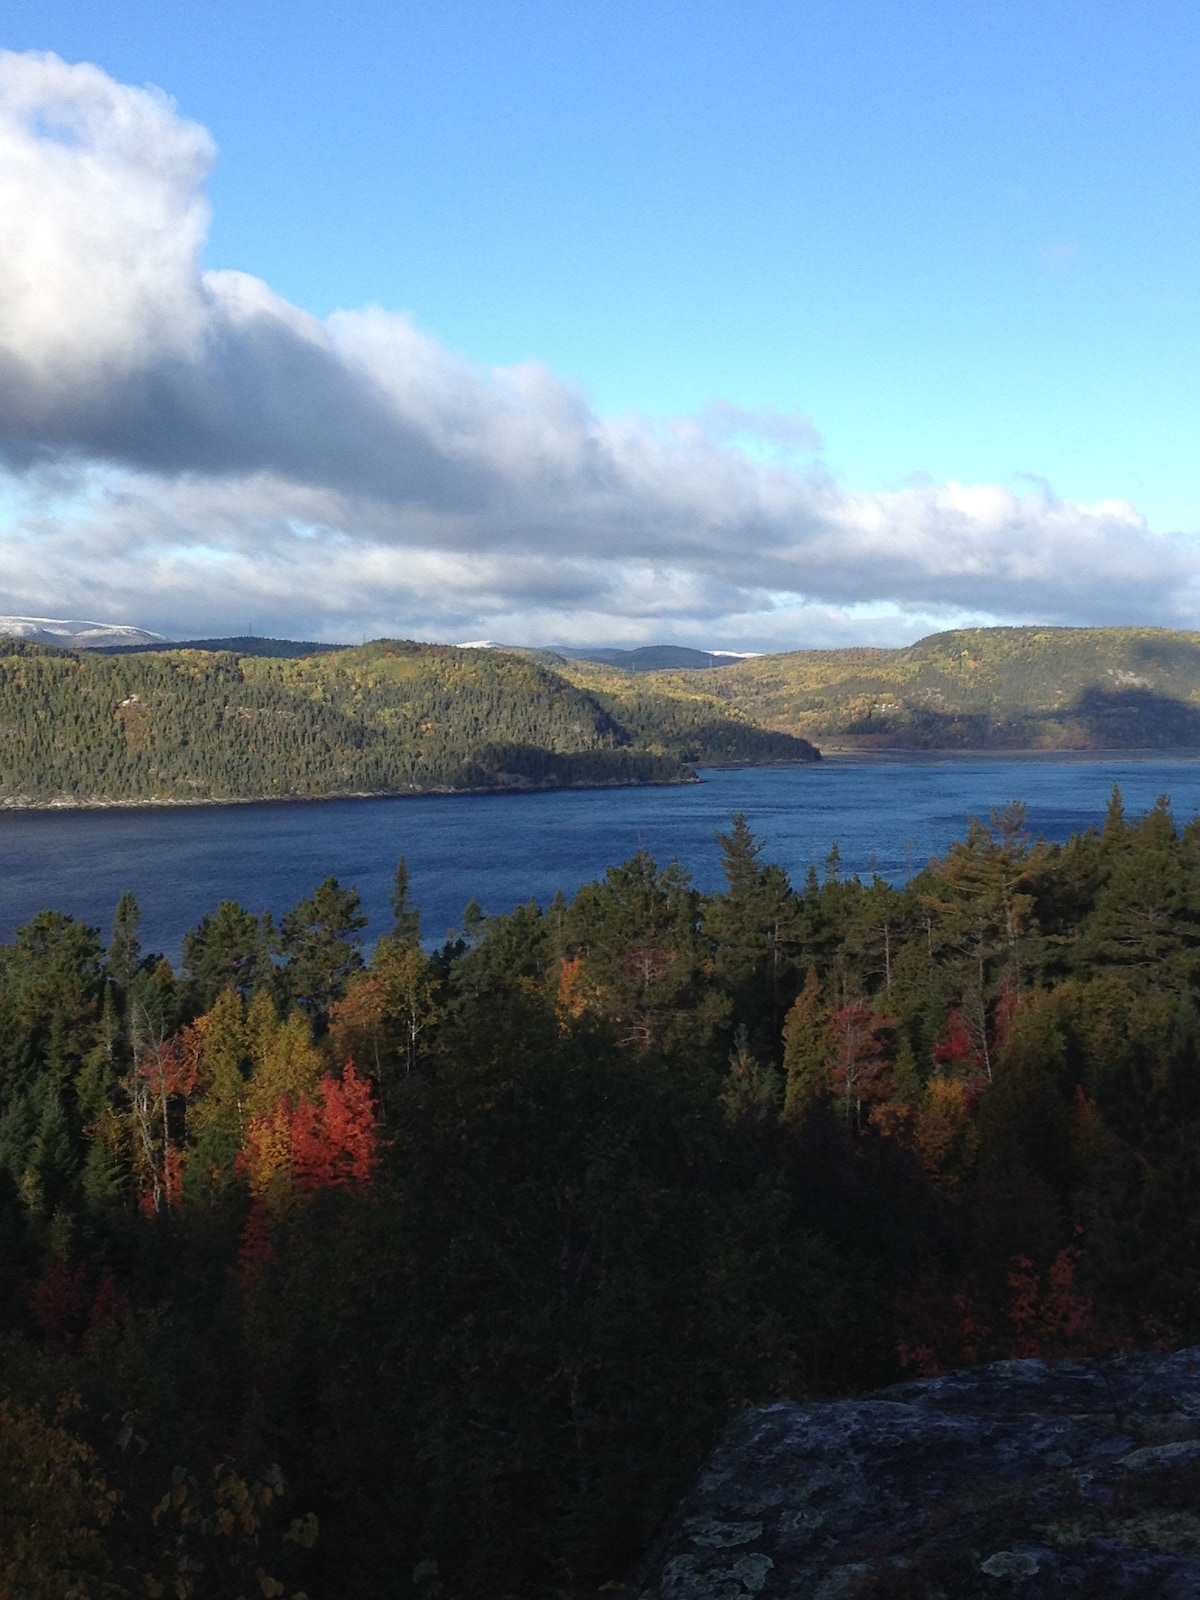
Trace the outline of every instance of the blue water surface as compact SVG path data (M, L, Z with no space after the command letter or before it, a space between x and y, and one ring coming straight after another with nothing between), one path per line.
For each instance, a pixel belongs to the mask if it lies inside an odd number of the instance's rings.
M183 934L226 897L278 916L329 874L358 889L374 933L386 930L388 893L398 855L405 855L426 937L441 939L473 897L491 914L532 899L543 904L644 848L663 864L677 857L703 891L720 887L718 832L742 809L772 860L784 865L796 883L838 843L844 871L901 882L963 834L968 815L982 816L1011 800L1026 801L1032 830L1056 842L1091 824L1100 824L1113 783L1120 785L1128 813L1141 812L1166 792L1182 825L1200 812L1200 761L1121 758L830 759L816 766L706 770L698 784L658 788L241 805L0 813L0 939L6 940L39 909L58 908L107 931L120 893L132 889L143 911L142 947L177 957Z

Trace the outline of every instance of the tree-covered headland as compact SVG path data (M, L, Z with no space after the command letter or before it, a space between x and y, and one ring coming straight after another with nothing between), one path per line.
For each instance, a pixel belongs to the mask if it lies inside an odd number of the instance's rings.
M692 690L642 695L626 714L613 697L593 695L529 656L382 640L360 648L282 658L198 649L108 654L70 651L0 639L0 805L176 802L676 782L692 780L691 763L816 761L818 752L803 739L762 729L741 711Z
M568 898L487 919L468 906L459 935L430 954L399 863L391 929L367 952L356 894L330 878L275 923L227 900L188 934L178 968L140 947L138 906L125 895L105 936L62 914L42 912L0 950L0 1593L43 1596L586 1596L622 1579L727 1418L748 1402L846 1393L896 1376L1005 1355L1107 1354L1130 1344L1200 1339L1200 822L1178 827L1166 802L1128 818L1115 791L1103 824L1054 847L1030 838L1019 805L996 811L901 889L841 875L837 858L793 885L737 816L722 837L725 889L702 897L679 868L636 855Z
M74 652L0 639L0 805L173 803L689 781L695 766L816 761L824 750L1200 749L1200 634L1149 628L994 628L936 634L905 648L796 651L689 670L632 670L673 655L670 650L632 652L624 666L533 651L457 648L383 639L351 650L264 640L194 641L190 646Z

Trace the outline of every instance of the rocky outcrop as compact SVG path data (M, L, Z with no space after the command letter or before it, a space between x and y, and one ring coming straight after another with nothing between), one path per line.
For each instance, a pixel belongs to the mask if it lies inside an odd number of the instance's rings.
M903 1384L851 1401L758 1406L735 1419L644 1563L631 1592L647 1600L971 1600L977 1597L1079 1597L1084 1600L1186 1600L1200 1598L1200 1353L1200 1348L1168 1354L1154 1350L1100 1362L1008 1362Z

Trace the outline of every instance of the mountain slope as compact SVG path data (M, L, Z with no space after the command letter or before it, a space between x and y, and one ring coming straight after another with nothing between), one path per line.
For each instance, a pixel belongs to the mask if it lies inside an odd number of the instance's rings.
M109 648L147 648L166 643L162 636L128 624L108 624L79 620L16 616L0 616L0 636L20 638L36 643L74 649Z
M114 655L60 651L13 640L0 643L0 804L217 800L687 781L689 760L722 760L722 751L697 728L623 721L612 704L525 656L382 640L356 649L291 659L184 650ZM736 711L729 716L749 759L817 759L804 742L755 729Z
M785 729L772 729L714 690L716 676L710 669L666 674L584 660L555 658L556 674L588 693L630 732L638 743L689 762L720 765L761 764L814 759L811 750L796 746L797 736Z
M671 696L702 689L763 726L814 740L827 748L1025 749L1200 748L1200 633L1144 628L999 628L957 630L930 636L907 648L796 652L747 660L710 673L655 673L646 681Z

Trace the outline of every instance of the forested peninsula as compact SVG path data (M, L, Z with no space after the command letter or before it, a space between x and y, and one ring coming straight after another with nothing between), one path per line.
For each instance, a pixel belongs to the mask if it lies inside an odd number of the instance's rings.
M384 640L350 649L262 640L194 641L190 646L72 652L12 639L0 640L0 806L172 803L685 782L697 766L814 761L827 752L974 751L1200 750L1200 634L1153 629L991 628L940 633L901 650L821 650L758 657L699 670L634 670L633 656L654 660L664 652L634 652L619 666L530 650L470 649Z
M0 642L0 805L168 803L683 782L694 778L692 763L812 761L818 752L801 738L760 728L742 711L692 687L640 692L631 698L578 686L536 659L506 652L380 641L359 648L282 657L205 649L75 653L7 638Z
M941 632L902 649L813 650L762 656L702 671L653 673L645 680L668 693L701 688L762 726L812 740L825 750L1001 750L1200 749L1200 633L1148 628L995 627ZM605 670L567 664L573 682L590 682Z
M1131 819L1115 791L1104 819L1060 846L1031 839L1018 804L981 821L902 889L842 876L836 851L800 885L769 862L741 816L720 836L725 887L709 897L641 851L567 898L488 919L469 906L460 933L431 953L397 863L390 928L367 956L357 895L329 878L275 923L226 900L188 934L178 968L140 947L138 906L125 895L105 936L59 912L42 912L0 949L0 1592L115 1600L148 1596L574 1600L616 1591L729 1417L751 1402L833 1396L993 1357L1087 1355L1200 1340L1200 821L1177 826L1166 801ZM1085 1514L1044 1537L1090 1538ZM1172 1468L1186 1500L1195 1466Z

